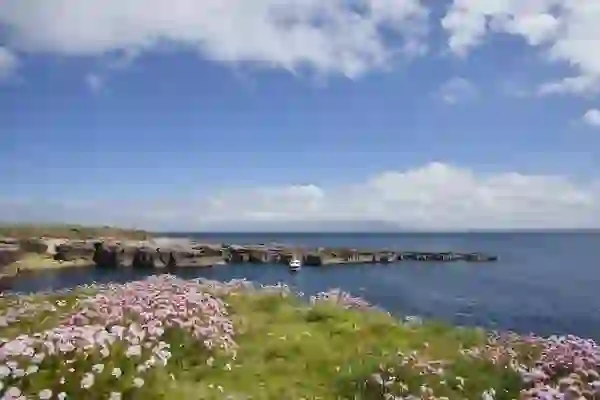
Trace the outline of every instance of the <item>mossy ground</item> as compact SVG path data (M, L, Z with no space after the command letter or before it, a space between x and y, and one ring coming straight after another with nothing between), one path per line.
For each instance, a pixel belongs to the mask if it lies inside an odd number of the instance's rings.
M290 400L309 399L382 399L382 393L365 385L365 381L382 365L397 365L396 353L415 350L426 360L449 360L448 378L459 376L466 377L465 388L458 390L451 381L441 392L451 399L479 399L483 390L494 387L500 400L516 398L519 390L519 381L515 374L483 362L469 359L460 355L459 349L485 344L485 333L479 330L453 327L434 323L419 325L405 324L384 313L352 311L328 304L308 306L293 296L285 297L280 295L235 293L225 296L236 328L237 354L235 358L217 357L213 365L207 365L206 355L196 352L189 342L183 341L173 346L174 359L164 371L157 373L154 380L135 398L156 399L210 399L239 398ZM20 318L18 323L0 329L0 337L13 337L20 333L32 333L54 326L76 306L76 295L54 295L50 299L53 304L60 304L57 311L46 311ZM433 387L440 386L439 377L426 376L407 368L399 372L405 382L418 393L419 386L424 383ZM0 313L4 314L10 298L0 300ZM33 302L40 301L42 296L28 298Z
M151 233L142 230L124 229L116 227L106 226L87 226L71 224L0 224L0 237L7 237L21 239L28 239L41 236L50 237L76 239L83 239L103 237L112 237L120 239L145 240L151 238Z
M92 263L90 260L81 258L70 261L58 261L54 260L53 256L48 254L27 253L24 257L7 267L8 271L16 268L17 271L33 271L40 270L55 269L90 266Z

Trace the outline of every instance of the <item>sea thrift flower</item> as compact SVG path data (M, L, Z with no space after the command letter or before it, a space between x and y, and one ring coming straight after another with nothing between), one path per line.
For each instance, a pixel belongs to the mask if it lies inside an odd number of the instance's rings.
M21 391L19 388L15 387L11 387L6 391L5 395L9 397L7 398L18 398L20 395L21 397Z
M133 345L135 346L131 346L127 349L126 354L127 357L130 358L134 356L140 356L141 354L141 347L138 345Z
M86 389L88 389L92 387L94 383L95 379L93 374L89 373L86 373L81 381L81 388Z
M38 372L39 368L37 365L32 365L28 367L25 372L26 375L30 375L35 373Z
M97 373L99 374L103 372L104 368L104 364L96 364L92 366L92 370Z
M142 378L136 377L133 381L133 385L138 388L142 387L144 384L144 380Z
M2 378L2 379L10 375L11 373L11 369L5 365L0 365L0 378Z

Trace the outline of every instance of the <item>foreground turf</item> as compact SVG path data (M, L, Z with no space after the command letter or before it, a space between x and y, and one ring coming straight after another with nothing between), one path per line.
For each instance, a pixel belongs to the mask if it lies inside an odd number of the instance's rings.
M461 345L470 347L484 342L485 337L479 332L471 330L458 330L432 325L413 327L401 324L386 314L374 312L369 313L345 310L337 306L326 303L307 308L294 298L282 298L276 295L235 295L227 297L234 316L234 324L239 328L237 340L239 347L235 360L217 368L199 368L186 374L183 379L202 394L197 398L222 399L219 388L228 394L242 394L261 399L296 399L381 398L381 390L367 390L365 380L378 370L380 364L395 363L399 349L409 353L414 350L420 353L421 361L446 359L450 356L456 356ZM419 391L422 380L416 370L407 370L406 378L411 378L417 386L413 388ZM480 384L472 386L479 398L481 386L485 389L496 378L484 376Z
M4 337L0 351L1 390L4 396L35 398L138 399L386 399L390 398L453 399L577 398L582 395L594 396L600 352L594 343L577 338L545 339L512 335L491 336L480 330L398 320L381 311L373 309L359 299L337 292L319 296L309 305L283 287L255 288L241 282L223 283L186 281L164 276L124 285L82 288L69 292L5 298L0 301L0 337Z

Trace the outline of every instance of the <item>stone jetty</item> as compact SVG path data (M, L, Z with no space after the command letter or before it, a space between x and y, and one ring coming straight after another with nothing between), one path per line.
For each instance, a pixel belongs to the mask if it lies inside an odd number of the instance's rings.
M276 263L287 264L294 258L300 258L305 266L322 266L344 264L387 264L412 261L447 262L457 261L474 262L488 262L497 260L496 256L479 253L449 252L420 252L384 249L320 248L308 248L290 245L272 244L241 245L220 243L216 244L195 242L190 240L125 241L101 240L92 240L53 242L46 247L28 243L26 251L45 251L46 248L54 254L54 259L66 262L85 258L97 266L108 268L128 267L147 269L151 268L168 269L191 267L205 267L233 263Z
M360 264L387 264L407 262L488 262L497 260L496 256L482 253L446 252L420 252L385 249L322 248L309 248L290 245L272 244L241 245L221 243L201 243L190 240L175 240L166 238L146 241L128 240L122 241L105 238L88 240L48 239L20 239L0 238L0 281L19 273L19 261L25 255L33 253L47 255L66 266L76 262L104 268L121 268L154 269L171 271L177 268L204 267L235 263L248 263L257 264L272 263L287 264L294 258L301 259L304 266L318 266Z

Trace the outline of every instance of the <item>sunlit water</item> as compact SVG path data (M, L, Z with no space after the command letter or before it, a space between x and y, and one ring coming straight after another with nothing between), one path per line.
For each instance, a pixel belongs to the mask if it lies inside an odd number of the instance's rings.
M234 243L264 243L273 241L313 246L344 246L423 251L480 251L498 255L499 262L478 264L406 262L394 265L363 265L316 268L305 267L299 274L290 274L284 265L233 265L204 269L181 270L178 275L188 278L203 276L210 279L225 280L243 278L263 283L285 282L296 290L310 294L336 286L358 295L394 313L432 317L463 325L481 325L487 327L545 334L558 333L571 333L600 339L600 262L600 234L588 233L503 233L479 234L216 234L199 236L200 240ZM52 270L20 276L12 289L19 291L32 291L70 287L84 283L116 281L121 282L144 277L146 273L137 271L105 271L90 269Z

